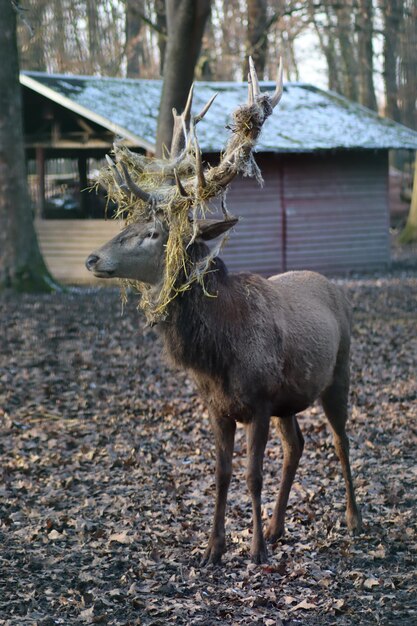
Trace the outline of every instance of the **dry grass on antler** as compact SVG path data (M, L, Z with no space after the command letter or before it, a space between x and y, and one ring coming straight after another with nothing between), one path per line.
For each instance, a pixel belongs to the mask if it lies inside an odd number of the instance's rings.
M147 222L153 219L162 221L168 227L169 237L166 245L164 282L156 300L151 296L149 287L136 281L122 281L124 288L131 287L141 294L140 307L144 310L149 321L154 322L165 318L168 304L180 293L186 290L197 280L204 288L204 276L210 269L211 262L223 244L225 236L214 251L202 262L189 267L187 249L197 236L198 219L205 218L210 209L209 201L215 198L224 198L227 186L236 174L240 173L246 176L253 176L262 184L261 173L253 158L252 151L265 119L273 112L275 93L273 97L254 91L253 84L257 81L256 72L249 81L249 102L236 110L233 115L232 134L217 166L205 168L203 176L199 166L201 157L194 126L204 115L210 105L210 101L203 112L190 122L190 107L187 112L188 122L183 152L167 158L161 159L135 154L125 147L115 146L114 153L117 166L111 163L100 171L97 183L107 189L108 199L118 206L116 217L121 217L129 224L137 222ZM144 192L151 195L149 200L139 198L128 190L124 184L119 167ZM185 129L186 121L184 112L183 117L175 115L177 122L182 120ZM227 209L223 206L227 218Z

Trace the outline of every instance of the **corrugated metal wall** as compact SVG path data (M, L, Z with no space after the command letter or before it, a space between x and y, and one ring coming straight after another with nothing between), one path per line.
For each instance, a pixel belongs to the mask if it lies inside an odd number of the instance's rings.
M388 165L386 152L347 152L321 155L287 155L283 157L283 174L286 245L286 269L314 269L330 274L351 270L380 268L389 262L389 222L387 184Z
M291 269L312 269L329 274L338 274L353 270L381 268L389 263L389 221L387 183L388 168L387 152L350 151L318 154L257 155L257 160L266 182L262 190L253 179L243 179L235 182L228 194L228 205L234 215L242 217L222 254L229 267L234 271L248 270L268 275Z
M232 184L227 196L227 205L231 212L240 219L224 249L221 255L231 271L251 271L266 275L276 274L282 271L282 213L280 199L280 182L277 167L277 160L273 155L261 156L256 159L260 166L265 183L262 189L253 178L241 178Z
M387 183L388 169L386 152L340 152L333 154L321 154L256 155L266 184L261 189L253 179L244 178L234 181L228 193L227 203L232 213L241 218L221 255L231 271L252 271L268 276L289 269L314 269L330 275L355 270L381 268L389 262L389 236ZM84 268L85 256L119 231L118 222L99 220L42 220L36 223L42 251L53 274L60 280L71 282L97 281Z

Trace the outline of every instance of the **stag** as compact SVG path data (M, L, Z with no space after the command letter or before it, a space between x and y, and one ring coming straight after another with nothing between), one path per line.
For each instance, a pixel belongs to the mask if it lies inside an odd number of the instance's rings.
M116 163L108 157L108 176L126 197L126 203L140 208L130 224L114 238L88 257L85 265L95 276L103 278L119 277L144 285L148 318L155 323L172 360L191 374L208 409L216 447L216 498L212 529L202 563L219 563L225 550L225 508L231 475L236 423L245 425L247 445L247 484L252 500L253 522L251 557L256 564L267 561L266 538L273 544L284 534L284 519L291 487L305 443L296 416L319 399L330 424L346 487L346 516L348 529L355 533L361 530L361 516L356 503L349 460L349 445L345 427L348 416L349 358L351 308L342 290L320 274L308 271L292 271L266 279L251 273L229 274L224 264L206 242L223 237L238 222L225 209L222 220L198 219L196 208L212 197L221 195L239 171L260 176L252 157L252 149L265 120L279 101L282 93L282 69L280 64L276 91L271 95L260 91L255 69L250 63L248 103L235 111L232 135L217 167L203 167L194 125L203 118L211 102L195 117L191 116L191 96L182 115L174 114L175 123L170 157L162 162L133 160L127 165L121 150L115 149ZM283 450L283 467L277 501L265 535L262 528L261 503L264 452L273 415L276 419ZM172 237L178 242L176 227L182 210L188 215L181 236L183 256L173 279L169 276L167 256ZM156 172L162 181L156 191L154 183L148 191L136 182L143 173ZM190 157L195 165L190 170Z

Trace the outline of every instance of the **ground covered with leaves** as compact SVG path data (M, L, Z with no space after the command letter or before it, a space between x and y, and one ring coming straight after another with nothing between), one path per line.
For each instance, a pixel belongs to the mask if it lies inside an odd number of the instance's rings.
M383 625L410 626L417 624L416 547L416 470L415 457L417 402L416 356L417 268L412 265L383 275L342 281L354 305L355 319L352 354L351 418L349 428L353 471L364 520L364 533L351 539L344 524L344 490L339 467L321 409L315 406L299 418L307 444L289 503L286 538L275 547L266 566L254 566L249 559L251 508L245 484L245 446L242 428L238 428L227 520L228 550L222 567L198 566L207 540L213 507L214 449L207 416L187 376L166 367L157 333L146 326L132 299L123 316L117 290L77 290L63 295L35 296L4 294L0 295L0 442L1 464L0 499L0 624L51 626L55 624L163 625L172 623L200 625L233 624L277 626ZM271 515L281 467L281 449L273 427L265 461L264 516Z

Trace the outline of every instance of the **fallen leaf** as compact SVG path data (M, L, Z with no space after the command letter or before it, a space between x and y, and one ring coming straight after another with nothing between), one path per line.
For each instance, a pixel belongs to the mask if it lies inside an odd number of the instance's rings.
M83 620L87 622L91 623L94 613L94 607L90 607L90 608L85 609L80 612L79 617Z
M312 603L305 599L300 602L300 603L293 607L288 611L293 612L301 609L304 610L308 610L317 609L317 605L313 603Z
M63 534L54 529L48 534L48 538L53 541L58 540L63 538L64 536Z
M126 532L122 532L120 533L115 533L111 534L109 538L109 542L114 542L122 544L131 544L134 540L134 538Z
M338 599L333 601L332 607L336 612L340 611L341 612L346 608L346 604L344 599Z
M380 584L379 580L373 577L368 577L363 583L363 587L366 589L371 589L375 586L379 586Z

